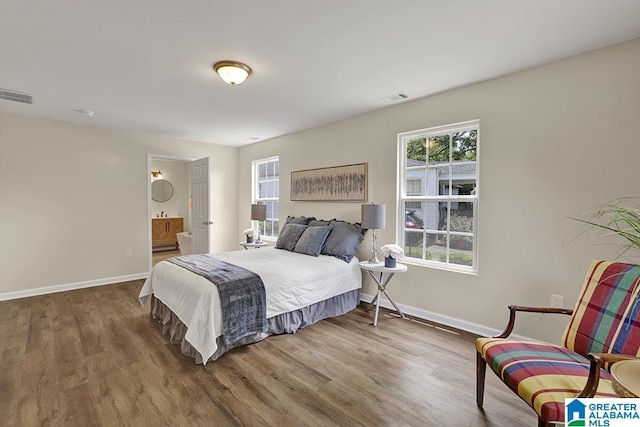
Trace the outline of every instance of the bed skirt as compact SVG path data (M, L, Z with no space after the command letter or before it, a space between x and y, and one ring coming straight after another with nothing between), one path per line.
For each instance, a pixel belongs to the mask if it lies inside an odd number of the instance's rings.
M294 333L298 330L324 319L342 315L356 308L360 299L360 288L345 293L294 311L278 315L267 319L267 332L247 336L231 345L226 345L222 335L216 338L217 350L206 362L214 361L232 348L257 342L271 335L287 333ZM183 322L163 303L153 296L151 302L151 316L163 325L163 334L168 334L171 344L180 344L181 353L195 359L195 364L203 364L202 356L184 339L187 329Z

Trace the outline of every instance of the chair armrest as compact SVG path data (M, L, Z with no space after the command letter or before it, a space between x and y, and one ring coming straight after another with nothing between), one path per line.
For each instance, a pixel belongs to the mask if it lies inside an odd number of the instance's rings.
M622 354L600 353L589 353L595 357L600 358L602 362L602 366L601 367L609 371L610 371L612 365L617 362L624 360L639 359L639 358L635 356Z
M590 362L590 367L589 376L586 384L583 390L577 397L580 398L591 398L596 394L599 382L600 376L600 370L603 364L603 360L598 354L594 353L589 353L587 356Z
M521 312L526 312L539 313L573 315L573 309L559 308L537 307L533 307L519 306L509 305L510 315L508 323L504 330L498 335L493 338L506 338L510 335L513 330L515 323L516 313L520 311Z
M576 397L581 398L589 398L595 396L598 387L600 376L600 369L604 367L608 363L608 368L614 363L619 361L633 359L638 359L637 357L628 355L605 353L589 353L587 356L590 362L590 368L588 380L582 392Z

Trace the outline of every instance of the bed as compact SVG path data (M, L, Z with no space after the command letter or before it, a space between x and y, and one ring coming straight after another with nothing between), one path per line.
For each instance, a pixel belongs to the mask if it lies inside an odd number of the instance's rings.
M227 252L211 255L190 255L160 262L154 268L140 291L139 298L143 305L150 301L151 316L162 323L164 333L169 335L172 343L179 344L182 353L195 359L195 363L202 364L215 360L234 347L254 343L274 334L290 333L326 318L339 316L352 310L358 305L362 278L355 252L365 231L358 225L335 220L325 221L302 217L304 220L287 217L275 247ZM175 262L189 263L199 256L201 261L226 264L256 274L263 284L266 315L266 327L255 333L251 333L231 342L225 336L226 319L223 322L221 298L218 288L210 280Z

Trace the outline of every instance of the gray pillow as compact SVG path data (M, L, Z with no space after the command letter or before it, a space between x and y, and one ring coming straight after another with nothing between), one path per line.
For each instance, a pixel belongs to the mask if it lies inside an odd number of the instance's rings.
M331 231L328 236L322 249L320 254L333 256L343 260L349 263L356 253L358 248L364 237L365 229L363 229L359 223L352 224L342 221L331 221Z
M279 249L285 249L291 251L293 251L299 239L307 227L306 225L290 223L285 225L281 232L279 234L275 247Z
M331 221L335 221L335 217L333 220L319 220L315 219L311 220L308 224L309 227L322 226L330 225Z
M298 217L287 216L286 220L285 221L285 225L292 223L293 224L297 224L308 225L310 221L315 220L315 217L306 217L302 216Z
M294 252L305 254L317 257L320 253L324 243L331 230L331 226L326 225L324 226L308 226L304 231L295 246Z

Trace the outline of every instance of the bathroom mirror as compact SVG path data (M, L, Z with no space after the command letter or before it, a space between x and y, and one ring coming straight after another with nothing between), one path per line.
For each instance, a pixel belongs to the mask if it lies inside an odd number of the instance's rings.
M157 179L152 182L152 199L157 202L165 202L171 199L173 192L173 188L172 184L168 181L164 179Z

